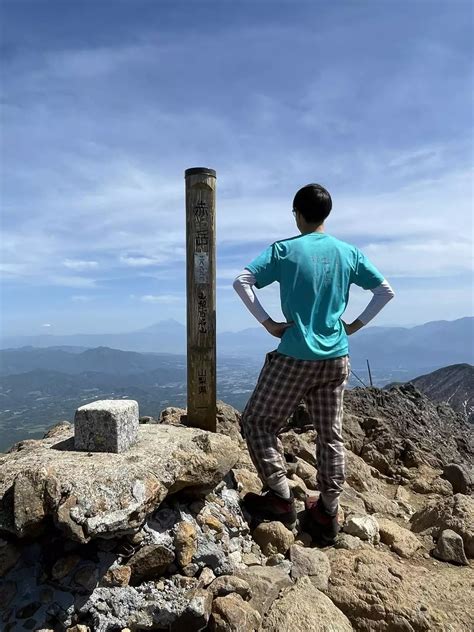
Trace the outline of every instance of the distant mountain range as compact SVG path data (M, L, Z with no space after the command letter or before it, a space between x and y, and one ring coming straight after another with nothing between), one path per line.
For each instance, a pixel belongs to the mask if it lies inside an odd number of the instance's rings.
M467 317L451 321L435 321L412 327L366 327L349 338L351 363L354 369L365 367L368 358L373 368L428 371L451 364L464 363L474 364L474 317ZM105 347L131 352L171 354L186 354L186 328L176 320L164 320L144 329L120 334L78 334L61 336L48 334L33 336L0 337L2 350L27 346L43 348L54 347L65 352L80 353L89 348L94 348L94 355L100 355L96 348ZM237 332L224 332L217 335L217 352L222 356L247 357L257 359L278 346L278 340L270 335L262 328L250 328ZM148 361L153 367L154 358L140 359L131 355L124 358L124 364L136 362L141 366ZM2 351L1 360L3 375L3 363L12 363L12 357ZM68 356L63 358L66 372L75 372L67 368L73 364ZM107 356L98 361L107 364ZM43 360L38 352L38 362ZM21 361L16 356L14 362ZM45 365L38 363L37 367Z
M456 364L450 366L444 367L431 373L410 380L418 389L434 401L439 402L445 402L451 405L454 410L464 413L470 423L474 423L474 366L467 364Z

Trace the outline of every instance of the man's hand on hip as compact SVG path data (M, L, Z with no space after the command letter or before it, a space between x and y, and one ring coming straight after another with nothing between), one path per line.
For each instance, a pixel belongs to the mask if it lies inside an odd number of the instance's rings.
M351 323L347 323L344 321L342 321L343 325L344 325L345 331L348 336L351 335L360 329L364 326L364 323L358 319L357 319Z
M270 318L262 322L262 324L270 334L276 337L281 338L286 330L288 328L293 326L294 322L292 321L288 323L284 322L279 323Z

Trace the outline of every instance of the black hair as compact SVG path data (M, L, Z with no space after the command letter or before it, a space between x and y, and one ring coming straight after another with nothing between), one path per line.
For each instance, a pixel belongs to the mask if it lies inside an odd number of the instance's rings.
M308 223L320 224L329 216L332 206L332 200L328 191L320 185L315 183L311 183L298 190L293 201L293 208L301 213Z

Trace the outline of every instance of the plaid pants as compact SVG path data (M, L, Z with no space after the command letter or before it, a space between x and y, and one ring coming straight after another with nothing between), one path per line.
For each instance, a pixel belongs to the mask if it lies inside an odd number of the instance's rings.
M342 433L343 395L350 371L349 355L325 360L301 360L284 355L275 350L266 354L265 361L254 390L242 414L242 426L252 460L262 481L270 487L287 474L278 434L301 401L305 401L317 433L316 448L317 480L324 504L331 513L337 511L339 498L345 478L345 462Z

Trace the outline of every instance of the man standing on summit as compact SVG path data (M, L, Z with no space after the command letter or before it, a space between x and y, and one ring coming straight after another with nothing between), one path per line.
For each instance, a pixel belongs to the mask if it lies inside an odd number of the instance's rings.
M281 339L277 349L267 354L255 388L242 414L242 425L251 457L267 491L261 495L252 493L246 495L243 502L250 514L259 519L279 520L291 528L296 522L294 499L288 485L285 462L280 450L277 436L300 402L304 400L317 432L316 449L319 497L315 504L307 498L305 515L306 527L317 543L325 545L334 543L339 527L337 520L338 501L345 478L345 466L342 433L343 394L350 372L348 337L370 321L394 295L390 286L379 271L357 247L333 237L324 231L324 222L333 207L329 192L318 184L307 184L296 193L293 203L293 212L300 235L273 243L257 257L235 278L233 286L250 311L269 333ZM281 305L286 322L278 323L271 319L257 299L252 287L262 288L275 281L279 281ZM373 293L372 299L358 318L348 325L341 318L348 301L350 287L353 283Z

